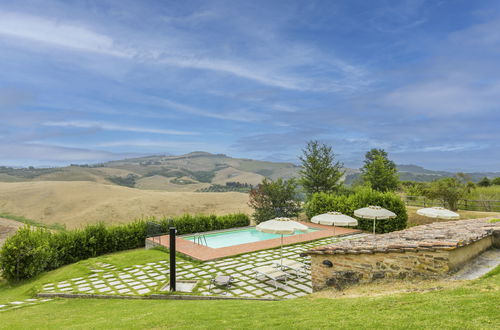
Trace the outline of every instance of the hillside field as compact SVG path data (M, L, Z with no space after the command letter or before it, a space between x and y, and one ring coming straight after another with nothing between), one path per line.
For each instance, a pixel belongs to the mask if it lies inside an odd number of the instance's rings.
M239 212L250 214L251 210L247 204L248 195L236 192L214 193L180 192L171 192L135 189L116 185L75 181L70 182L60 181L34 181L30 182L16 182L8 183L0 182L0 213L5 213L13 215L20 215L38 222L49 225L57 223L64 225L68 228L77 228L85 224L101 221L108 223L125 223L144 216L175 216L187 213L224 214Z

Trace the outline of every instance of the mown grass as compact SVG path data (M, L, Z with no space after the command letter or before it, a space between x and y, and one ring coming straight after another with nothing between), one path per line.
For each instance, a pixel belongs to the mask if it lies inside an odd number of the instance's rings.
M77 329L100 328L200 328L210 329L221 328L239 329L256 328L307 329L338 328L385 328L398 329L421 328L477 329L496 328L500 321L499 307L500 303L500 266L481 279L465 282L457 288L421 293L407 293L373 297L343 298L332 299L318 298L314 295L292 300L272 302L240 301L183 301L161 300L114 300L92 299L56 299L50 302L0 313L0 326L11 329L32 328L73 328ZM48 282L52 282L88 274L88 266L98 261L112 263L120 267L167 259L167 255L161 251L149 250L135 250L98 257L67 266L43 275L36 279L10 288L5 283L0 286L2 301L12 298L21 299L34 293L36 288Z
M0 282L0 304L14 300L20 300L32 297L44 284L61 281L77 277L92 275L90 268L97 268L96 263L111 263L119 268L123 268L132 265L163 260L167 260L169 256L165 252L153 249L149 250L142 249L132 250L105 255L80 261L73 264L67 265L46 273L42 274L36 278L18 283L10 283L3 279Z
M29 325L44 328L197 328L213 329L217 328L244 329L253 328L310 329L333 328L385 328L398 329L421 328L479 329L496 328L500 319L498 311L499 295L498 289L489 289L472 286L438 292L402 294L392 296L337 299L300 298L295 300L275 302L225 301L146 301L81 299L75 300L60 299L49 303L2 314L3 324L11 328L24 328ZM491 283L498 275L482 281Z

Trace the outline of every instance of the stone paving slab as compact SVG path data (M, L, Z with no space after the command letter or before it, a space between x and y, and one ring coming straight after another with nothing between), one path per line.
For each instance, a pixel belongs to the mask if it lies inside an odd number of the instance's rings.
M41 303L47 302L53 300L51 299L31 298L20 301L16 301L0 304L0 312L2 312L19 308L29 306L35 305Z

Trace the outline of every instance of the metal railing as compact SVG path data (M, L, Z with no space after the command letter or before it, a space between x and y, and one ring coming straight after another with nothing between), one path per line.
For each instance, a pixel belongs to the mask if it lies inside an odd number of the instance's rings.
M465 210L477 211L496 212L500 212L500 200L477 200L461 199L458 203L458 209ZM441 200L430 199L423 196L405 196L405 204L409 206L426 207L439 206L446 207L445 203Z
M204 234L199 233L195 233L194 235L193 242L196 244L208 246L206 238Z

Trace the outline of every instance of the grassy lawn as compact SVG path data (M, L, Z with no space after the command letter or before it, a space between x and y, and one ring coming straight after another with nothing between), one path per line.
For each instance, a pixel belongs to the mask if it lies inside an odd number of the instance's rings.
M130 265L150 262L164 260L168 260L168 254L162 251L152 250L137 249L124 252L119 252L85 260L59 268L50 272L42 274L37 278L24 282L16 284L11 284L2 279L0 283L0 304L13 300L20 300L32 297L45 283L57 282L70 278L82 276L87 276L93 273L88 269L99 262L108 263L112 263L118 267L126 267Z
M498 267L496 274L456 289L434 292L401 294L389 296L330 299L309 297L277 302L221 301L154 301L61 299L35 306L1 314L2 325L11 328L24 328L28 325L37 327L64 328L230 328L330 328L335 327L368 328L496 328L500 320L498 309L500 302L499 285L500 277Z
M369 328L495 328L500 321L500 266L480 280L461 283L451 288L443 288L429 292L418 292L344 298L329 299L322 293L291 300L271 302L239 301L184 301L77 299L58 299L45 303L0 313L0 327L12 329L31 327L42 328L230 328L330 328L334 327ZM142 249L108 255L69 265L43 275L34 280L13 286L4 283L0 284L0 296L3 300L28 298L44 283L90 274L88 267L98 262L109 262L121 267L139 263L165 260L167 255L160 251Z

